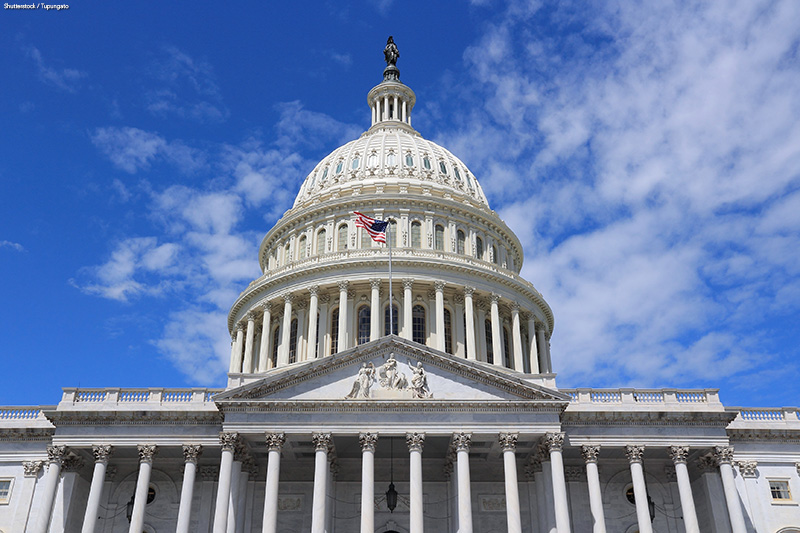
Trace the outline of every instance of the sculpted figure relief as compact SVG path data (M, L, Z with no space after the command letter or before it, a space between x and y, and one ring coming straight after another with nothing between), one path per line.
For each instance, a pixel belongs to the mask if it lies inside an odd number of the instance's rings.
M363 363L361 368L359 371L355 382L350 393L345 397L349 399L360 398L369 398L371 385L374 380L375 369L373 364L371 363Z
M432 395L429 389L427 381L427 375L422 366L422 362L417 362L416 368L409 360L409 366L412 370L411 387L410 387L415 398L430 398Z
M399 390L407 388L407 377L397 369L397 362L393 354L390 354L389 359L378 369L378 373L380 385L384 388Z
M362 364L350 391L344 398L349 399L368 399L373 397L371 389L376 379L381 388L393 391L404 392L415 399L433 398L427 380L427 374L423 367L421 362L414 363L409 360L408 364L412 374L410 382L404 373L399 370L398 363L393 354L391 354L384 364L376 368L372 362Z

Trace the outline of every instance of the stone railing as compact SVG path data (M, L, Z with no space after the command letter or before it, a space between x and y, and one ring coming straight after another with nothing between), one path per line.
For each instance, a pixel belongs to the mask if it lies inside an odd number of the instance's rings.
M622 406L670 409L698 407L722 407L718 395L718 389L692 389L688 390L674 389L635 389L631 388L607 389L577 388L579 389L560 389L560 392L567 394L571 399L570 405L580 408L600 408L605 405L618 405Z
M178 389L150 388L124 389L116 388L91 389L64 388L62 399L58 409L112 408L123 407L128 404L134 405L138 408L145 408L149 406L158 406L172 408L179 408L183 406L190 408L196 408L213 403L212 396L225 389L191 388Z
M34 420L43 417L41 408L37 406L10 406L8 407L0 407L0 421L5 421L10 420L14 421L19 420Z
M737 412L737 415L730 427L737 427L741 428L750 427L788 427L800 429L800 408L796 407L777 407L775 408L729 408L728 410L732 412Z

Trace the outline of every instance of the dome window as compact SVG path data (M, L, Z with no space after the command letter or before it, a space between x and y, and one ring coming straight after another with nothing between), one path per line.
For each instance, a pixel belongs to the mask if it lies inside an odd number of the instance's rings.
M430 160L427 156L423 158L423 165L425 169L430 170L431 168L431 164Z
M360 163L360 159L359 157L355 157L352 162L351 166L352 170L357 170L359 167Z
M337 251L343 251L347 249L348 227L346 224L341 224L338 229L337 242Z
M476 239L476 255L478 259L483 259L484 252L484 248L482 239L478 236Z
M289 345L288 362L291 364L297 362L297 350L298 328L298 318L293 318L290 324L290 336Z
M371 315L370 307L365 305L360 308L358 312L358 345L368 343L370 339Z
M452 333L452 316L449 309L445 308L443 313L444 319L445 352L450 354L454 354L453 350Z
M326 245L326 229L321 229L317 234L317 255L321 255L325 253Z
M387 156L387 165L390 166L395 166L396 164L396 157L394 153L389 153Z
M418 221L413 221L411 225L411 244L412 248L421 248L421 223Z
M426 317L425 309L420 305L415 305L412 309L412 340L417 343L424 344L426 335L425 328Z
M378 165L378 159L377 154L374 153L369 156L368 163L369 167L376 168Z
M406 166L411 167L414 165L414 161L413 157L410 153L408 154L407 154L405 158L405 162Z
M340 174L342 172L343 166L343 161L340 160L337 165L336 168L336 174Z
M456 178L460 181L462 181L461 175L460 174L458 168L455 168L454 170Z
M435 249L442 251L444 250L444 227L441 225L435 225L434 237Z
M487 318L484 323L484 328L486 343L486 350L487 362L491 364L495 363L494 362L493 345L493 335L491 323Z
M306 236L302 236L299 241L298 252L299 259L302 260L306 258L306 253L307 241Z
M326 167L323 172L322 176L320 180L321 182L325 180L328 174L329 167Z
M440 160L439 165L440 170L443 174L447 175L447 169L445 164L442 160L441 162Z
M462 254L462 256L465 252L465 234L462 230L458 230L457 235L457 253Z

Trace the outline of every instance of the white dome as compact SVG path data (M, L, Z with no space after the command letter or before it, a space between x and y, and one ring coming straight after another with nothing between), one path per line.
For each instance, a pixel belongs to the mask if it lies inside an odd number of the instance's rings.
M295 200L294 207L300 206L340 189L346 189L358 184L371 189L375 185L395 185L403 183L412 188L425 187L430 189L431 195L467 199L488 209L486 198L476 179L463 162L446 149L424 138L406 123L399 121L382 121L373 126L359 138L339 147L323 159L306 178Z

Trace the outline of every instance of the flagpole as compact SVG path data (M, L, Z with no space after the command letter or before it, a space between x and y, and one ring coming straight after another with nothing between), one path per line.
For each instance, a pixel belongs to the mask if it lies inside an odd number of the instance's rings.
M392 265L391 242L393 235L389 235L391 227L391 223L389 222L386 234L388 236L387 240L389 259L389 333L390 335L394 334L393 327L393 304L392 281Z

